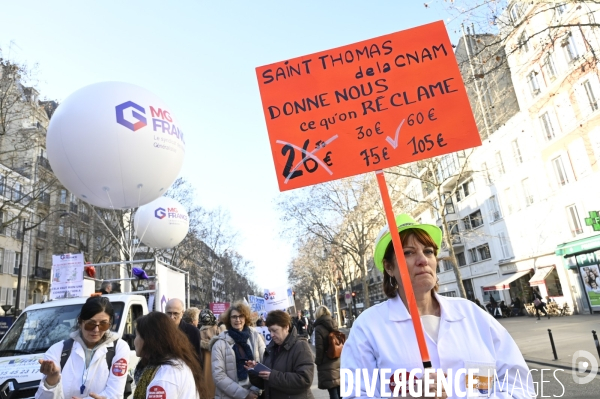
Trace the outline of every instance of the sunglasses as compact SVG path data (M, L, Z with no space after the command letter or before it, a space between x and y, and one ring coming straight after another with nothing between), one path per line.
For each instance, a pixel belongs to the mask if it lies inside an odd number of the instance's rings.
M106 331L111 327L111 323L107 321L102 321L98 323L97 322L92 320L88 320L83 323L84 329L87 331L93 331L97 326L99 329L99 331Z

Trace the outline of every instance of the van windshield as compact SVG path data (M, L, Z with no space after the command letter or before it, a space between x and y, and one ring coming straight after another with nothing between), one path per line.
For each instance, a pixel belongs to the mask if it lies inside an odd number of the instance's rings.
M77 317L81 310L82 304L61 306L39 309L25 311L16 321L12 327L0 342L0 357L9 356L20 354L42 353L55 343L67 339L77 323ZM111 330L116 331L118 330L124 306L124 302L111 302L115 311L115 316Z

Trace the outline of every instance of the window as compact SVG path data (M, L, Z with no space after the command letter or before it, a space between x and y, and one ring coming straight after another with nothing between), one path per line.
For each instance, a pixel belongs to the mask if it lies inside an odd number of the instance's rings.
M444 197L446 197L445 204L445 210L446 214L451 214L455 213L455 209L453 204L452 197L449 195L444 194Z
M479 259L480 260L484 260L491 259L491 255L488 243L483 245L476 247Z
M467 264L464 252L460 252L455 254L458 266L461 267L466 266Z
M60 196L59 200L60 204L66 204L67 202L67 190L63 189L61 189L60 192Z
M583 83L588 101L592 112L598 110L598 104L596 96L594 93L592 86L589 80L587 80L583 82Z
M533 97L534 97L540 93L540 88L539 83L537 79L538 72L532 71L527 75L527 77L528 85L531 93Z
M11 274L18 275L19 273L19 265L21 261L21 253L19 252L15 252L14 262L13 267L13 273Z
M555 138L555 134L553 126L548 111L546 111L539 117L540 121L544 134L545 140L549 141Z
M470 263L474 263L478 261L477 252L476 248L472 248L474 249L468 249L469 257L469 259Z
M438 295L449 297L457 297L457 295L456 291L449 291L447 292L437 292Z
M518 141L516 138L515 140L513 140L511 144L512 148L513 155L516 163L519 164L523 163L523 161L519 146Z
M569 32L563 40L562 39L561 45L563 48L568 62L573 62L573 61L577 60L578 56L579 56L572 33Z
M565 12L567 7L565 3L561 3L556 6L556 12L560 15L561 15Z
M4 196L5 188L5 179L4 175L0 175L0 196Z
M486 162L482 163L482 170L486 184L490 184L492 183L492 179Z
M576 205L571 205L566 207L567 215L568 220L571 231L573 237L583 233L583 229L580 221Z
M456 192L456 197L457 201L460 201L465 198L471 194L475 192L473 180L469 178L469 180L465 182L460 184Z
M489 199L489 205L492 218L495 222L496 221L502 218L500 210L496 196L491 196Z
M46 221L47 220L42 220L38 226L38 237L43 238L47 238Z
M515 3L510 10L510 16L513 23L517 23L520 17L522 12L520 8L520 4L516 3Z
M545 57L544 56L543 67L547 76L551 81L555 79L557 74L556 68L551 53L547 53Z
M563 186L569 183L567 175L565 170L563 164L561 156L558 156L552 160L553 167L555 172L555 174L557 181L560 186Z
M497 167L499 175L503 175L505 173L505 169L503 163L502 157L500 152L496 152L495 157Z
M6 227L4 226L5 218L5 212L0 211L0 234L2 235L6 235Z
M60 221L59 219L58 232L60 236L64 236L65 234L65 230L64 221L61 219Z
M510 245L506 236L504 232L500 232L498 236L502 253L503 259L506 259L512 257L511 251L510 249Z
M530 51L529 50L528 38L525 31L523 31L519 37L518 42L518 44L519 48L526 52Z
M461 220L463 220L463 222L465 230L471 230L479 227L483 225L483 220L482 215L480 210L477 210Z
M530 180L527 178L521 181L526 207L534 203L534 199L530 185Z

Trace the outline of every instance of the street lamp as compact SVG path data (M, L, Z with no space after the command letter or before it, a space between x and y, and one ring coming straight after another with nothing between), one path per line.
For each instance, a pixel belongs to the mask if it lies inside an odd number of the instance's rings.
M26 219L23 219L22 229L21 246L21 250L20 254L18 270L17 291L14 312L15 317L19 316L21 310L20 307L21 285L22 273L22 267L24 252L25 233L30 230L36 227L52 213L50 213L41 221L27 228L26 225ZM63 212L59 217L61 218L70 214Z

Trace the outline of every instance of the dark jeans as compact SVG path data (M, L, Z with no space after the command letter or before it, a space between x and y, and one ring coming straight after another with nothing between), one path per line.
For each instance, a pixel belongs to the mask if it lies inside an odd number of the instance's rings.
M340 399L340 386L333 388L329 388L327 389L329 393L330 399Z
M540 311L545 315L543 316L547 316L547 313L545 309L545 305L535 306L536 310L536 314L539 319L540 315L539 313Z

